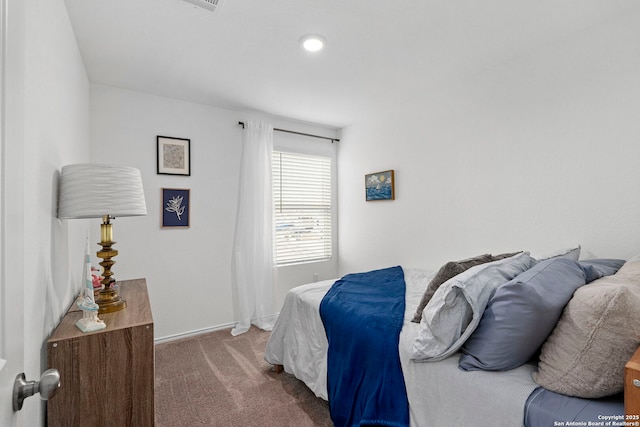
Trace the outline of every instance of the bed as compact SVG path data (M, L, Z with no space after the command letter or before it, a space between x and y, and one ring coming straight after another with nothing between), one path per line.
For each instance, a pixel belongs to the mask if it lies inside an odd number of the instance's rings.
M616 392L622 383L622 369L640 343L640 317L628 309L640 302L640 256L629 260L579 260L579 247L553 256L533 258L528 253L506 254L502 257L484 258L484 262L448 272L433 291L429 288L451 262L436 272L417 268L402 268L405 286L402 325L396 342L408 404L410 426L474 425L481 426L636 425L624 422L624 402L622 393ZM335 362L329 363L329 345L321 312L323 301L339 281L329 280L296 287L288 293L267 345L264 357L267 362L299 378L320 398L329 400L333 418L333 405L328 390L327 379ZM488 269L512 266L519 263L515 270L489 274L491 285L481 282L476 290L465 290L466 313L458 314L464 324L452 338L445 332L444 341L455 341L436 345L424 336L430 321L452 320L434 308L439 302L452 301L446 290L456 290L460 298L460 288ZM517 346L515 358L526 358L526 362L504 365L502 358L505 343L487 333L485 318L494 319L507 315L499 311L505 307L518 313L517 328L528 329L522 322L534 323L522 339L533 342L540 341L532 357L521 350L527 343ZM557 341L565 339L564 323L570 322L574 328L573 315L591 322L595 316L603 319L602 310L611 309L612 304L625 312L623 339L615 335L616 319L600 321L602 330L591 330L588 339L578 337L582 332L567 332L577 339L569 342L566 354L557 355ZM567 300L553 303L554 308L535 309L522 316L522 306L512 300L500 305L500 296L509 291L535 288L542 282L543 288L534 290L535 298ZM568 286L553 284L546 288L551 279L538 271L552 270L549 266L571 269L575 282ZM565 361L581 359L597 368L596 383L582 383L587 375L575 366L554 366L554 357ZM568 384L552 384L558 374L567 380L569 386L581 387L594 396L580 397L580 391L562 389ZM578 303L599 298L608 301L603 308L588 306L585 314ZM623 360L621 369L616 365L611 372L599 365L603 360ZM611 288L625 287L624 295L611 296ZM498 327L503 341L515 339ZM564 281L572 281L563 271L560 275ZM419 323L414 321L419 311L423 315ZM379 425L406 425L401 422L383 424ZM513 328L512 321L500 327ZM592 363L588 355L598 353ZM582 285L575 277L585 277ZM582 341L591 347L586 351ZM433 353L432 348L443 347Z

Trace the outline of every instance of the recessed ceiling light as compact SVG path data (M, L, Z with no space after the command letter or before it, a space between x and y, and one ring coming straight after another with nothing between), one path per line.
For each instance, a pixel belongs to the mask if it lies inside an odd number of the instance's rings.
M326 44L326 39L324 36L317 34L306 34L300 38L300 42L304 49L311 52L316 52L323 49Z

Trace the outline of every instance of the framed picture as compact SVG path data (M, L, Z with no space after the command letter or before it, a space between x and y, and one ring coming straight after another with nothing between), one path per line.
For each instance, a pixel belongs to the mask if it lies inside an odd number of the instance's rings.
M190 220L190 189L184 189L162 188L162 227L179 227L188 228Z
M157 174L182 175L190 176L190 140L163 136L157 136Z
M394 170L388 170L386 171L378 172L365 175L365 187L366 201L389 200L394 200L395 196L394 179Z

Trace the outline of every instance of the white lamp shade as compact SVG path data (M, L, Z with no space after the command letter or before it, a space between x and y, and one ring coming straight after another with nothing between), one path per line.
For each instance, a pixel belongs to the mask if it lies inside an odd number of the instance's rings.
M147 215L146 206L140 171L136 168L123 166L98 164L75 164L63 166L59 183L58 218L100 218L107 214L112 217L133 216Z

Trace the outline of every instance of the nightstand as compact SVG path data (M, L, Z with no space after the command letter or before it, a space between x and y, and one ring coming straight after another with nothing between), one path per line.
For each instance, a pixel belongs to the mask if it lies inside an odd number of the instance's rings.
M632 358L626 363L625 370L624 398L625 402L625 414L629 417L627 421L639 421L639 418L635 418L640 415L640 348L638 348Z
M75 301L47 342L47 367L60 370L61 385L56 395L47 402L49 427L62 426L132 426L141 427L154 425L154 351L152 315L145 278L118 282L119 293L127 302L127 307L123 310L98 316L107 324L106 329L84 334L74 325L83 314L76 306Z

